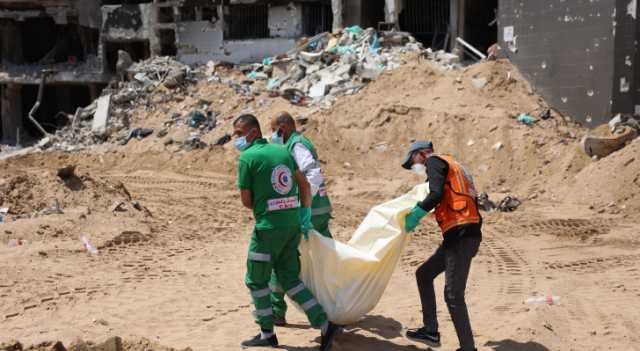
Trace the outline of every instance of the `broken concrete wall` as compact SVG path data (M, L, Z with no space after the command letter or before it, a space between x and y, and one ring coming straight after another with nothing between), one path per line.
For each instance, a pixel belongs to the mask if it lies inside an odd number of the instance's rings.
M115 41L120 42L149 40L151 35L153 7L153 4L126 4L124 5L110 5L102 6L102 39L106 41Z
M215 56L224 55L223 49L223 34L222 23L219 21L214 24L209 21L195 21L191 22L180 22L177 26L177 40L178 59L183 62L189 64L205 62Z
M210 60L217 60L240 63L260 61L265 57L274 56L290 50L295 47L295 40L302 35L302 5L291 3L287 5L270 7L268 11L269 16L268 21L270 38L245 40L226 40L224 36L224 21L221 19L214 22L208 21L186 21L177 23L177 58L187 64L205 63Z
M614 78L612 96L612 114L623 113L631 114L635 112L635 105L640 104L640 100L637 100L637 94L640 83L634 78L638 69L634 62L638 49L638 43L637 41L640 37L637 33L638 25L637 17L638 11L637 4L637 0L623 0L617 2L615 14L615 45L613 54L614 66Z
M101 19L101 15L100 2L98 1L76 0L75 4L78 17L78 23L82 26L90 28L99 29L102 23Z
M23 130L22 99L20 85L10 84L0 86L0 97L1 101L0 116L2 127L2 134L0 139L0 143L15 144L19 138L18 133Z
M302 5L300 4L291 3L285 6L270 6L268 12L268 22L270 37L275 38L296 38L302 36Z
M628 45L623 45L617 40L620 17L619 8L622 2L629 5L629 0L608 0L592 1L584 0L568 2L563 0L535 1L501 0L499 6L499 42L505 53L530 80L533 85L553 107L591 126L607 122L615 111L619 111L622 106L617 107L620 96L615 91L620 91L620 74L633 78L627 73L616 73L620 70L619 59L635 53ZM626 36L624 40L635 41Z

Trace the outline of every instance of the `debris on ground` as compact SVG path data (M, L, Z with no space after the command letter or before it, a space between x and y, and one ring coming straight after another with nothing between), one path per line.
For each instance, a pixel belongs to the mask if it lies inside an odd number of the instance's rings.
M483 192L478 195L477 204L479 209L486 212L490 212L496 210L503 212L513 212L521 205L521 201L514 196L509 195L504 198L497 204L491 200L486 192Z
M128 81L113 82L103 90L102 96L85 108L79 108L72 119L72 123L57 131L51 138L51 149L69 152L75 152L83 150L93 145L113 141L111 137L129 128L130 122L133 118L132 113L137 106L145 106L150 111L156 108L159 102L167 102L180 97L175 93L189 83L194 82L193 73L189 67L169 57L154 57L147 60L132 64L126 71L132 79Z
M521 204L521 201L514 196L510 195L508 195L499 202L497 206L497 209L502 212L512 212L516 210Z
M640 117L617 114L610 122L595 129L589 134L583 137L581 144L582 148L587 155L593 158L602 158L607 156L614 152L623 148L629 143L640 135Z
M80 238L84 246L84 247L87 251L88 252L94 255L98 254L98 249L92 245L87 237L88 236L81 236L81 238Z
M479 209L486 212L490 212L496 209L496 205L490 200L488 194L485 192L481 192L478 196L477 202Z
M517 117L517 121L523 124L528 125L532 125L536 122L536 118L533 117L526 113L522 113Z
M452 54L440 53L434 54L429 50L425 50L409 33L396 31L378 32L370 28L366 30L356 26L345 28L342 34L322 33L305 40L293 50L275 57L267 58L260 63L237 67L245 73L247 80L239 83L215 75L208 80L225 82L239 93L248 95L259 94L261 85L256 82L265 81L264 87L272 97L281 96L292 104L302 106L314 105L327 106L332 104L338 96L354 94L363 88L369 81L374 80L386 70L392 70L404 64L403 54L412 52L426 56L431 55L434 61L447 65L459 62L459 58ZM451 57L444 58L445 54Z
M154 130L151 128L134 128L129 131L129 133L120 141L120 145L124 145L128 144L129 141L134 138L138 140L145 138L153 133Z

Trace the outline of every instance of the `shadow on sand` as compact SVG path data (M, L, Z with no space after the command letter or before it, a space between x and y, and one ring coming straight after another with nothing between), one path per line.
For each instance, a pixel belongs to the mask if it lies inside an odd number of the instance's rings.
M532 342L532 341L524 343L519 342L509 339L498 341L491 341L487 342L484 346L490 347L495 351L550 351L548 348L536 342Z

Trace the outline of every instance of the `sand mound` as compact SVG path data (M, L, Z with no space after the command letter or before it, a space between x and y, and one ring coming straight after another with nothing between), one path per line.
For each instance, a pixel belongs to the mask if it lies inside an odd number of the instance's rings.
M177 351L177 349L160 345L145 338L129 338L124 340L119 337L112 337L101 343L96 343L89 341L77 340L73 342L67 347L61 342L46 341L38 344L25 347L18 341L10 341L0 343L0 350L3 351L82 351L147 351L151 350L158 351ZM181 351L191 351L189 347Z
M92 208L106 208L117 202L127 202L131 200L131 196L122 183L114 182L87 174L59 176L57 171L46 171L42 173L30 173L22 172L5 179L0 180L0 207L8 207L10 215L20 216L25 215L32 215L40 212L57 210L54 203L57 201L61 210L72 207L83 206L88 206Z
M414 62L384 74L359 94L342 99L329 110L321 112L316 122L309 125L307 133L319 147L321 154L329 163L341 168L346 161L360 172L381 177L402 177L399 166L404 151L413 139L433 139L437 152L453 154L471 167L481 189L488 191L515 191L526 197L533 195L541 182L540 177L556 178L559 183L575 170L568 166L582 159L576 141L585 131L555 112L546 120L540 119L533 127L516 122L515 117L524 112L537 116L548 108L544 101L532 92L528 84L514 67L505 61L479 63L460 71L443 71L427 62ZM480 88L474 86L473 79L484 78L487 84Z
M591 163L575 176L573 184L569 188L567 195L568 199L576 202L587 203L600 211L604 210L608 212L615 213L619 211L637 214L640 209L640 198L638 194L640 190L640 139L636 139L624 148L600 160Z

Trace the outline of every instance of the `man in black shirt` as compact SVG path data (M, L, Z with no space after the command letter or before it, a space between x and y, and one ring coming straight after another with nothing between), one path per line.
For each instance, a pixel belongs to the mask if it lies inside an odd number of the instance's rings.
M420 175L427 174L430 189L428 196L414 207L405 220L405 231L412 232L423 217L429 212L435 209L435 217L443 233L443 241L429 259L418 268L416 275L422 306L424 327L407 330L407 337L434 346L440 346L433 281L440 273L445 272L445 298L460 344L460 351L472 351L476 349L465 300L465 289L472 259L477 254L481 238L481 228L482 220L477 208L475 187L470 173L450 156L433 154L433 144L429 141L418 141L412 144L402 165L406 169L410 169Z

